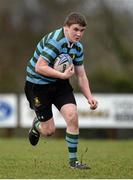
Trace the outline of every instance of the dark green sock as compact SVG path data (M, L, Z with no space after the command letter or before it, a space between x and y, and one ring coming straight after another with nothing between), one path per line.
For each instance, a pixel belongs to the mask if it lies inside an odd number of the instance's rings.
M79 135L77 134L71 134L66 132L66 140L68 148L69 154L69 160L70 162L78 160L77 159L77 151L78 139Z
M34 127L38 132L39 130L40 121L36 118L35 117L34 123Z

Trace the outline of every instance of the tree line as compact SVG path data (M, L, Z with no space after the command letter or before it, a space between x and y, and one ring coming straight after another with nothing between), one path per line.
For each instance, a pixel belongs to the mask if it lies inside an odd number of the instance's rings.
M133 69L133 50L132 42L133 44L132 31L133 27L132 14L127 11L114 8L106 2L109 2L106 0L101 0L97 1L87 0L82 1L78 0L52 0L54 1L46 0L30 0L26 1L10 0L0 0L0 57L1 61L0 70L0 92L5 93L12 92L19 93L23 92L23 89L25 80L26 70L25 70L28 60L31 56L39 40L48 32L62 26L66 15L73 11L81 12L86 16L88 24L84 37L82 41L85 49L85 57L84 62L87 75L90 81L92 92L123 93L132 93L133 89L133 79L132 75ZM76 91L78 92L79 90L75 76L71 80Z

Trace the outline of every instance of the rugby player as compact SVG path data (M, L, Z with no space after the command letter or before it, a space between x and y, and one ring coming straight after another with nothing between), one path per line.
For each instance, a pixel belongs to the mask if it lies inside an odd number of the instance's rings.
M66 18L62 27L51 32L45 35L40 41L37 45L36 49L34 52L33 56L29 61L27 67L27 73L25 87L25 93L30 105L30 108L34 110L36 114L33 124L29 132L29 140L32 146L36 146L39 140L40 135L45 136L51 136L55 131L55 127L53 115L52 110L52 105L53 103L62 115L66 123L66 140L68 148L69 160L69 166L72 168L82 169L86 169L90 168L87 164L83 164L78 161L77 153L77 149L79 136L79 132L78 117L77 108L72 86L69 82L69 78L70 78L75 74L81 91L86 98L92 110L96 110L98 104L94 97L93 97L89 86L89 82L86 74L83 62L84 56L83 47L80 41L85 31L87 24L85 17L81 14L76 12L71 12ZM62 53L68 54L71 56L73 63L70 67L63 72L58 71L53 68L55 59Z

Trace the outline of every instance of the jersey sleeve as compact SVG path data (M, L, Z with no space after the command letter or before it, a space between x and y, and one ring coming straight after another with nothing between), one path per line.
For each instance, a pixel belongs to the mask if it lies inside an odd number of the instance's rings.
M55 58L56 60L56 58L60 53L60 46L59 42L55 41L57 40L51 39L47 42L46 42L42 52L41 55L45 61L46 60L48 63L52 63L53 65Z
M76 53L74 60L73 58L73 63L75 66L79 66L83 64L84 55L83 51L83 47L80 43L80 45L77 50L77 55Z

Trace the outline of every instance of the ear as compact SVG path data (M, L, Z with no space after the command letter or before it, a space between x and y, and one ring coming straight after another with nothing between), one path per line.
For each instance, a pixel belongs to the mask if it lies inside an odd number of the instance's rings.
M65 33L66 32L70 31L69 30L69 26L65 25L67 26L64 26Z

